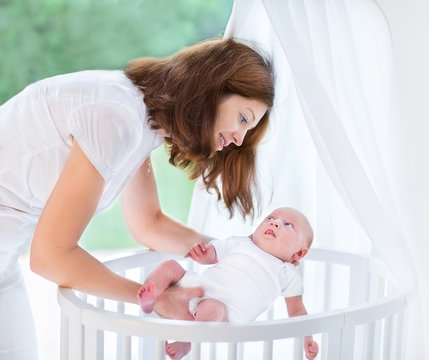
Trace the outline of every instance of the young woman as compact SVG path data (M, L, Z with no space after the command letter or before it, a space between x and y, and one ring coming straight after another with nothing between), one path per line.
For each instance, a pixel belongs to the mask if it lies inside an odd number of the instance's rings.
M17 263L17 256L31 243L30 264L33 271L58 284L101 296L136 303L136 294L141 285L116 275L80 247L78 242L82 233L94 215L108 206L119 195L126 224L136 241L154 250L185 254L191 245L206 237L162 214L149 158L151 151L163 143L168 147L171 163L188 171L191 178L202 177L207 190L215 190L232 214L236 208L244 215L253 215L252 191L255 186L255 148L265 132L274 95L273 77L270 63L250 47L230 39L207 41L184 49L171 57L160 59L142 58L131 61L123 71L85 71L53 77L34 83L0 107L0 355L9 359L33 359L37 358L30 310Z

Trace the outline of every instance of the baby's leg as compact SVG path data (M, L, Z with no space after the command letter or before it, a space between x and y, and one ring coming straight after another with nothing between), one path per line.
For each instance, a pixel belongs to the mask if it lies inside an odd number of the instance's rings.
M166 289L181 279L184 275L185 271L176 260L168 260L160 265L146 278L145 282L139 290L137 295L140 306L145 313L152 313L155 301L160 294Z
M227 311L225 305L221 302L217 300L213 299L203 299L198 305L195 314L195 321L218 321L222 322L227 321ZM191 348L191 344L186 342L177 342L169 343L165 342L165 352L171 359L175 360L179 360L189 353Z
M226 306L221 302L215 299L203 299L198 305L196 309L195 316L195 321L213 321L226 322L228 319Z

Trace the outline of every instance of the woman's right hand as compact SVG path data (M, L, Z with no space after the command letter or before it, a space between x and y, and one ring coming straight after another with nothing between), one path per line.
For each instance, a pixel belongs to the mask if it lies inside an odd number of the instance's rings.
M189 301L193 298L199 298L204 296L204 290L202 287L184 288L177 286L170 286L159 295L154 304L154 311L160 316L168 319L185 320L189 320L191 321L195 319L193 315L189 311Z

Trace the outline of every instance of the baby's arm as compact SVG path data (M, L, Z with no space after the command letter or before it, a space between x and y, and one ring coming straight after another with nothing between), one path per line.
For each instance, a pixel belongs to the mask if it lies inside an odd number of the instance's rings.
M301 296L295 296L293 297L286 297L285 300L288 313L290 317L298 316L303 315L308 315ZM315 359L318 353L319 349L318 344L314 341L312 336L305 336L304 348L307 359L311 360Z
M208 245L206 246L204 242L200 241L192 246L189 251L185 256L186 257L190 257L195 261L201 264L213 264L218 262L216 251L213 245Z

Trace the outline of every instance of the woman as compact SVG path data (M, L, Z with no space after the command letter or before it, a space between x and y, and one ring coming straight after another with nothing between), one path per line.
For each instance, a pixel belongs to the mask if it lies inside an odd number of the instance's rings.
M215 190L232 214L235 208L244 216L253 214L252 190L255 183L255 149L266 128L274 94L272 69L269 62L251 48L230 39L209 41L186 48L171 57L163 59L142 58L131 61L123 71L86 71L49 78L31 85L0 108L0 358L15 359L33 359L37 357L29 307L17 262L18 254L31 242L30 264L33 271L62 286L70 287L108 298L137 303L137 292L141 284L118 276L77 245L79 238L93 216L108 206L119 195L126 224L136 241L154 250L185 254L191 245L206 237L162 214L154 177L150 167L150 152L164 141L169 151L171 163L187 170L192 178L202 177L207 190ZM220 177L222 185L221 191L216 183Z

